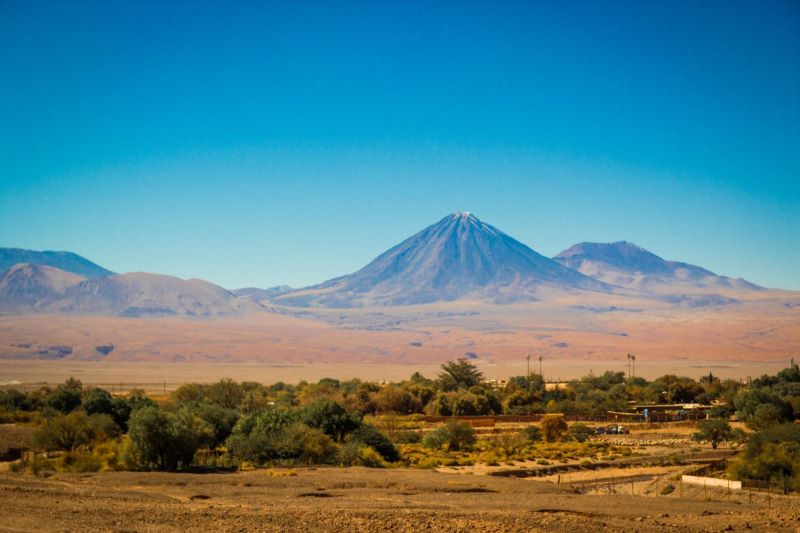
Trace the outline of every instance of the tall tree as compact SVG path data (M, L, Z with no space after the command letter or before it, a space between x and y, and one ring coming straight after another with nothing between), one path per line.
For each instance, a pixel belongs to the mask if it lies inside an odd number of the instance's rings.
M437 376L441 388L448 391L463 388L468 388L480 384L484 379L482 372L472 363L465 359L459 359L456 361L444 363L441 367L441 371Z

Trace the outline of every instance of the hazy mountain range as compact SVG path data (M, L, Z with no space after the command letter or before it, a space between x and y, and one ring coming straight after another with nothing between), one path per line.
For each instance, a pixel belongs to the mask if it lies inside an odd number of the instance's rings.
M283 286L267 289L249 288L230 291L203 280L185 280L165 275L138 273L116 274L70 252L38 252L8 248L0 249L0 312L7 314L50 313L138 316L186 315L193 316L232 316L276 306L301 307L349 307L396 306L465 300L501 304L524 301L542 301L562 295L611 294L651 296L679 303L687 298L715 305L735 301L735 294L763 290L748 281L720 276L698 266L665 260L631 243L580 243L549 259L469 213L461 212L449 215L387 251L357 272L298 290Z

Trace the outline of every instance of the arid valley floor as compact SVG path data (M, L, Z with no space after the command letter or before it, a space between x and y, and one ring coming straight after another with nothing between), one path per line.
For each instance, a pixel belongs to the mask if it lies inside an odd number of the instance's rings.
M109 473L76 475L57 474L47 479L0 473L1 531L243 531L356 531L615 531L797 531L800 526L800 501L784 497L740 494L729 499L725 491L686 490L683 496L644 496L625 494L576 494L572 488L543 481L439 473L431 471L318 468L298 468L288 478L283 471L255 471L224 474Z

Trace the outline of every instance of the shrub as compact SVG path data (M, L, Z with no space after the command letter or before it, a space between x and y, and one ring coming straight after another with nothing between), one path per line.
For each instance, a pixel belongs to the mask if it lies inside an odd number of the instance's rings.
M340 449L339 454L340 463L345 466L362 466L370 468L382 468L386 466L382 457L376 450L357 441L352 441L344 444Z
M425 434L422 440L423 446L430 449L440 449L448 443L449 439L449 434L446 428L442 427Z
M505 458L509 458L518 452L522 448L525 443L525 439L519 434L504 432L496 436L494 440L494 444L502 453Z
M394 434L394 442L401 444L411 444L420 443L422 440L422 434L417 431L400 431Z
M438 449L446 445L449 451L470 450L477 440L473 429L467 423L453 419L447 422L445 426L428 433L423 439L423 445L428 448L434 449Z
M569 430L569 433L572 439L580 443L586 442L593 434L592 429L584 424L578 423L572 426Z
M399 454L393 443L383 434L371 425L364 425L351 433L347 438L348 442L358 442L371 448L375 451L380 454L383 459L390 462L395 462L399 460Z
M675 490L675 486L671 483L666 485L660 490L660 494L662 495L666 495L670 494Z
M283 446L279 447L282 456L289 459L296 459L309 464L325 464L334 461L337 453L337 446L330 437L319 430L300 424L294 424L281 432Z
M532 425L527 427L522 430L520 434L523 438L529 442L538 442L542 440L542 433L540 428Z
M543 437L546 442L555 442L561 440L563 440L568 430L568 426L563 416L546 416L542 422L541 425Z

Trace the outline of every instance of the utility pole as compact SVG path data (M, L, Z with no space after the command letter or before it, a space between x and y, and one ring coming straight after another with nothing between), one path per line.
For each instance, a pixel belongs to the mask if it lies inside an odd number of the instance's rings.
M543 383L544 381L542 370L542 362L543 356L541 355L540 354L538 358L539 364L539 373L540 377L542 380Z
M634 354L631 354L632 371L632 375L635 379L635 362L636 358Z
M626 357L627 357L628 374L628 378L629 380L632 376L631 375L631 354L629 353L628 352Z
M530 360L531 356L529 352L526 357L527 363L527 376L529 380L531 375L530 372Z

